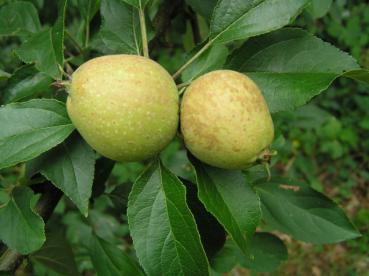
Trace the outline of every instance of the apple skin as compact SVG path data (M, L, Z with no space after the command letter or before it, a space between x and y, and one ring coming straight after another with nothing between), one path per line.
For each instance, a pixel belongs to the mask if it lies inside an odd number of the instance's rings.
M229 70L220 70L208 73L195 80L186 90L181 106L181 129L186 146L191 153L200 160L212 166L227 169L244 169L251 166L265 149L272 143L274 135L274 127L269 110L260 90L252 80L243 74Z
M147 159L157 154L172 140L176 133L178 125L179 107L178 92L175 82L166 70L156 62L144 57L132 55L109 55L92 59L82 65L73 73L67 101L67 111L73 123L79 132L89 145L102 155L117 161L138 161Z

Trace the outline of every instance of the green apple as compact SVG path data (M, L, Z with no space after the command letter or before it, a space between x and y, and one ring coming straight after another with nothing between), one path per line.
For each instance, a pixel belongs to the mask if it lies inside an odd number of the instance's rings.
M193 155L202 161L213 166L226 169L243 169L248 167L257 160L273 141L274 133L274 127L269 110L260 90L252 80L243 74L229 70L219 70L203 75L192 83L186 90L181 106L181 129L186 146Z
M178 125L178 91L174 81L167 71L154 61L140 56L130 55L108 55L90 60L82 65L73 73L67 101L67 107L68 113L73 123L79 132L89 145L102 155L117 161L137 161L150 158L162 150L173 138L176 133Z

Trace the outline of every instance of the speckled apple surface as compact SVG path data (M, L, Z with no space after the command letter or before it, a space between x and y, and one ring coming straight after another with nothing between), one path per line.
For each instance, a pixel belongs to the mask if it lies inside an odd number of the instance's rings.
M164 148L173 138L176 132L178 124L178 91L175 83L167 71L154 61L140 56L128 55L111 55L92 59L80 66L73 74L67 102L68 113L74 125L89 145L102 155L117 161L138 161L152 157Z
M181 129L186 146L194 156L206 163L216 167L228 169L239 169L246 168L257 159L261 152L272 143L274 135L274 126L266 103L257 85L249 78L243 74L228 70L220 70L203 75L192 83L186 90L181 106Z

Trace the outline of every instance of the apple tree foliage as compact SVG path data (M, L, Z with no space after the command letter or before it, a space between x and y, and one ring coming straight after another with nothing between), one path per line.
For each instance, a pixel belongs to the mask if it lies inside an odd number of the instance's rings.
M324 14L331 1L302 0L194 0L179 1L152 0L60 0L56 1L0 1L0 38L18 42L13 46L11 57L20 65L12 72L0 71L0 172L14 167L21 170L22 177L12 182L0 180L0 271L15 270L25 257L46 275L78 275L85 267L76 264L76 259L69 243L78 243L91 270L101 275L217 275L238 266L260 272L274 271L287 257L286 246L278 236L269 232L276 230L298 240L316 244L336 243L361 236L337 204L298 179L283 178L273 171L272 179L268 181L265 172L256 166L246 171L223 170L206 165L187 154L183 147L175 147L170 157L165 150L160 156L141 165L139 175L132 186L106 186L107 181L114 165L112 161L98 156L77 133L67 114L65 106L66 95L59 86L78 65L93 57L108 54L144 54L145 48L155 55L161 47L165 47L162 36L179 35L168 31L170 24L178 24L170 16L174 9L181 9L192 16L194 42L181 55L183 62L171 72L180 87L205 73L222 68L235 70L251 77L261 89L272 114L292 110L307 103L315 96L323 92L338 78L348 78L369 83L369 72L361 68L352 56L302 29L291 27L294 19L304 12L312 12L318 17ZM41 9L53 2L54 24L43 24ZM109 199L112 211L110 216L102 217L96 203L102 198ZM56 218L70 225L66 234L57 227L48 226ZM54 210L61 196L68 199L68 204ZM78 20L70 22L71 10L76 11ZM111 227L119 229L118 234L112 232ZM96 29L94 21L101 22ZM185 27L188 22L179 22Z

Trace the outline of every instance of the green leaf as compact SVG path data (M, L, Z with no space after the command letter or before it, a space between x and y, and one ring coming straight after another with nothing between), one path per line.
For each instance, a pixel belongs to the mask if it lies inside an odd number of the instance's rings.
M28 254L40 248L45 241L44 224L42 218L31 209L31 199L33 196L33 192L30 188L22 186L14 188L11 195L11 199L4 205L0 207L0 238L8 247L17 251L22 254Z
M226 46L222 45L215 45L209 49L197 59L183 72L182 77L183 82L189 82L198 77L204 74L214 70L221 69L225 63L228 55L228 50Z
M29 2L19 1L15 2L12 2L4 6L0 10L0 36L19 36L23 38L28 36L33 33L39 32L41 30L41 26L38 15L37 11L33 4Z
M100 35L105 45L116 53L135 54L140 55L141 43L140 27L137 9L127 4L121 0L102 0L101 5L101 15L103 19Z
M312 0L310 5L308 7L307 5L307 10L315 20L322 17L326 15L328 12L332 4L333 0Z
M208 257L212 256L220 250L223 246L226 240L226 233L223 227L216 219L213 215L208 212L197 196L198 192L197 188L195 184L184 179L181 179L182 183L186 186L186 197L187 203L191 211L195 218L196 222L200 235L203 246Z
M363 82L365 83L369 83L369 70L365 69L357 69L359 70L354 70L344 73L343 76L353 79L357 81Z
M333 116L330 113L314 104L308 104L298 108L298 109L294 111L294 115L290 122L292 127L307 129L319 128Z
M280 28L290 23L303 9L310 0L252 0L248 1L242 0L219 0L214 10L210 26L210 40L219 43L224 43L236 40L244 39L266 33Z
M132 6L133 6L140 9L140 8L144 8L149 1L150 0L122 0L125 2Z
M3 101L5 104L22 100L44 93L50 89L50 84L53 82L52 78L45 74L37 71L32 65L27 65L18 69L10 78L4 90L3 95Z
M58 0L58 16L57 20L52 28L51 34L52 38L52 42L53 48L55 55L56 60L59 66L63 67L64 63L64 25L67 2L67 0Z
M329 44L303 30L290 28L286 28L248 41L239 49L234 53L228 63L227 68L243 72L253 79L261 89L267 102L271 112L275 112L293 109L304 104L314 96L319 94L328 88L333 81L344 72L360 68L352 57Z
M271 272L278 268L282 262L286 260L288 256L287 249L282 241L274 235L267 233L256 233L250 243L250 252L253 257L252 259L246 258L234 242L232 239L228 239L224 247L213 259L211 263L213 269L218 272L223 273L230 271L233 267L237 265L259 272Z
M175 175L174 175L158 161L154 161L136 181L129 196L128 211L128 219L130 230L138 257L147 274L152 275L208 275L208 264L204 250L201 244L199 234L197 230L194 218L186 204L185 188Z
M11 74L8 73L0 69L0 81L5 79L5 80L11 77Z
M36 157L64 141L70 134L74 128L67 115L64 104L55 100L37 99L39 100L32 100L27 102L10 104L0 108L0 120L1 124L0 133L0 168L9 167L21 162L27 161Z
M286 180L279 180L255 186L261 197L263 214L263 218L269 226L288 234L299 240L317 244L333 243L355 238L360 236L360 234L347 218L342 210L332 201L320 193L305 185L298 182L290 182Z
M288 256L287 249L282 240L275 236L271 234L267 233L256 233L251 242L251 253L253 257L252 259L244 258L240 261L241 266L248 268L254 271L263 272L271 272L278 268L283 261L287 260Z
M34 174L39 172L49 180L58 188L64 192L79 209L83 215L87 216L88 210L89 200L91 196L92 190L94 172L95 158L95 154L91 147L76 133L72 135L64 142L57 147L35 159L31 161L27 164L27 168Z
M92 236L89 248L89 252L94 268L96 269L97 275L102 276L128 275L143 276L144 274L137 263L128 255L123 251L116 246L107 242L95 235Z
M188 180L192 182L195 182L195 176L193 168L191 165L190 161L188 159L186 150L182 149L178 148L174 149L175 150L173 154L173 155L168 158L165 157L166 149L165 150L161 152L160 156L163 163L170 171L179 177ZM169 145L168 148L170 147Z
M57 60L56 53L53 47L53 38L51 29L46 29L42 31L33 35L22 44L19 48L15 50L16 53L23 62L28 63L35 63L35 67L40 71L50 76L55 79L61 79L61 73L59 69Z
M94 16L98 11L100 6L100 0L77 0L77 5L82 16L88 25L89 22L90 24L90 22Z
M90 31L90 23L100 8L100 0L76 0L75 5L75 6L79 11L81 15L82 19L82 21L79 26L78 33L79 38L83 40L83 43L85 47L87 47L89 43Z
M252 237L261 218L261 210L259 197L247 182L245 177L241 171L220 169L208 166L191 157L191 161L195 168L196 172L198 191L198 197L205 206L208 211L214 215L232 237L244 253L248 255L248 248L247 241Z
M39 32L34 34L24 41L24 42L16 51L16 53L23 62L28 63L35 63L35 67L40 71L56 79L61 79L62 75L59 66L63 67L64 35L64 24L66 4L66 0L59 0L59 15L55 25L51 28L47 28Z
M198 13L207 19L210 20L211 17L214 9L217 3L217 0L200 0L202 1L194 0L186 0L187 3Z
M47 233L47 238L45 243L40 250L30 255L31 261L39 263L46 267L50 270L62 275L76 276L79 275L73 253L72 249L69 243L64 237L62 231L55 231Z

